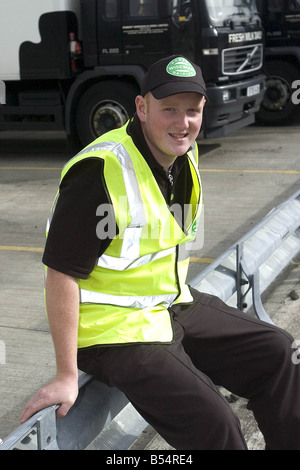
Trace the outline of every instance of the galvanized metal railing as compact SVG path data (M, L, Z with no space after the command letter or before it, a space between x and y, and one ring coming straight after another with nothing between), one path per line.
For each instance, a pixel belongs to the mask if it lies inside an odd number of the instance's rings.
M0 450L82 450L86 449L109 450L119 450L126 449L136 440L147 424L141 416L137 413L123 393L115 388L111 388L96 380L87 374L82 374L79 379L79 394L76 402L65 418L56 421L56 410L59 406L51 406L37 413L11 433L0 445Z
M283 203L272 210L262 221L191 281L190 285L200 291L216 295L227 303L247 312L252 306L258 318L273 323L262 304L261 295L280 273L300 251L300 190Z
M300 190L265 217L260 223L191 281L190 285L200 291L216 295L230 305L237 307L246 312L252 307L258 318L273 323L262 304L261 295L280 273L300 251ZM84 373L79 380L80 391L77 401L65 418L56 421L55 414L57 406L50 407L39 412L19 427L2 442L0 450L24 449L49 450L55 449L66 450L84 449L115 450L127 449L137 438L147 425L143 418L137 413L122 392L114 388L110 388Z

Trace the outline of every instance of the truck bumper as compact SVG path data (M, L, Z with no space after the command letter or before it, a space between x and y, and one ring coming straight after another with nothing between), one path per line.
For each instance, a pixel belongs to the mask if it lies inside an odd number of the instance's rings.
M209 138L222 136L251 124L255 121L255 113L258 111L265 92L265 75L260 75L250 79L235 83L217 87L218 86L207 87L209 102L205 108L204 119L204 135Z

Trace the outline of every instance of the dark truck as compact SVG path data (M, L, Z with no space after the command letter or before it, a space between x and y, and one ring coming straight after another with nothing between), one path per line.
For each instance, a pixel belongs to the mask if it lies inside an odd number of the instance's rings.
M0 49L0 78L6 82L6 105L0 105L0 129L40 129L65 130L68 136L77 136L83 145L107 131L123 125L135 109L134 100L139 91L144 74L151 63L165 56L175 54L183 55L201 65L208 89L209 101L205 111L203 130L205 137L225 135L230 132L253 123L265 90L265 76L261 73L263 58L263 35L261 23L254 0L49 0L41 2L34 0L0 0L3 10Z
M283 124L292 119L297 111L298 98L293 101L293 96L295 92L296 81L300 80L300 0L257 0L257 4L265 32L265 65L264 70L267 77L267 88L259 111L257 114L257 120L262 123L267 124Z

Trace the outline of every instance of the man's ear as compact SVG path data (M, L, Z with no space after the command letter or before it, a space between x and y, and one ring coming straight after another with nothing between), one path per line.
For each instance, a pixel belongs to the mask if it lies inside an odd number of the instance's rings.
M137 116L138 116L141 122L145 122L146 115L147 109L147 105L146 101L144 97L140 95L138 95L135 100Z

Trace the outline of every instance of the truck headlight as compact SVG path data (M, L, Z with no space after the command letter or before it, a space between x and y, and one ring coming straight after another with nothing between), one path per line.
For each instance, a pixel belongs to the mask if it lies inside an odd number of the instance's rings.
M231 94L230 90L224 90L223 93L223 101L226 102L230 100L231 98Z

